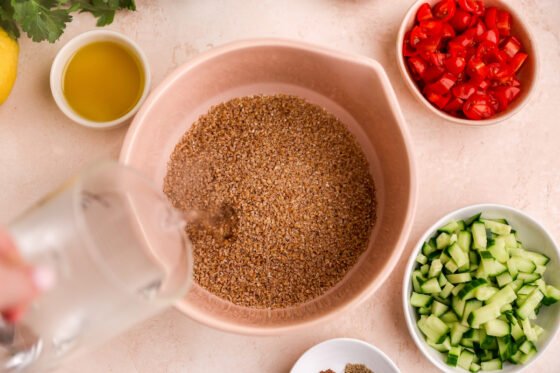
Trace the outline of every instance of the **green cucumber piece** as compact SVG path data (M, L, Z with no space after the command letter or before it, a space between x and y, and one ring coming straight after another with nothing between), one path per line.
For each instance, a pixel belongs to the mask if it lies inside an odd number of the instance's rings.
M411 305L418 308L421 307L425 307L430 306L433 301L433 298L429 295L413 292L410 299Z
M487 246L487 240L486 229L484 224L479 222L475 222L477 223L473 223L471 227L472 231L473 241L473 248L479 250L485 250Z
M510 334L510 325L508 322L498 319L494 319L496 320L491 320L484 324L484 328L486 332L486 334L491 336L498 337L503 337Z
M436 278L432 278L421 284L421 292L425 294L431 294L440 293L442 289L441 288Z

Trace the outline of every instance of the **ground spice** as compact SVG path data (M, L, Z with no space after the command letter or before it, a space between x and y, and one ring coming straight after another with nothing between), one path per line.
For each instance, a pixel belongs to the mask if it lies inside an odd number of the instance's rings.
M341 122L321 108L294 96L276 95L237 98L216 106L197 120L176 146L169 161L163 189L174 206L184 211L214 211L222 206L231 208L235 217L235 225L227 229L228 237L218 237L207 226L192 224L186 227L194 248L194 276L197 283L212 293L238 305L261 308L282 308L308 301L321 295L340 281L367 247L368 239L375 220L375 190L366 159L353 137Z
M344 373L375 373L363 364L352 364L348 363L345 367Z

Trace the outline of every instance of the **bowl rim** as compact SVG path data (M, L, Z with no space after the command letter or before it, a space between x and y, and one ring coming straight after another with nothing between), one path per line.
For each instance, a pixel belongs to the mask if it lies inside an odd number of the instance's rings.
M348 301L329 312L314 318L303 321L277 326L255 326L235 323L220 319L210 318L203 312L192 307L181 300L175 303L175 307L183 313L198 322L219 330L241 334L257 336L262 335L274 335L283 334L322 323L332 319L358 306L373 294L387 279L403 254L411 229L416 210L417 198L416 161L414 155L414 149L411 137L394 90L385 71L378 61L360 55L342 52L298 41L274 38L259 38L230 42L201 53L177 68L160 83L150 94L138 112L128 130L123 143L119 159L126 165L132 156L131 151L142 126L146 123L146 118L152 109L177 79L197 67L217 57L243 49L276 47L303 50L333 59L366 67L378 74L380 82L386 94L390 111L396 119L398 129L403 139L406 155L409 165L410 192L408 197L406 214L400 235L395 246L395 251L379 272L377 280L372 282Z
M506 121L521 111L532 99L539 83L539 78L541 69L540 56L535 38L533 37L534 33L530 26L525 22L517 22L525 31L529 39L533 53L534 63L534 74L531 85L527 94L514 109L505 111L491 118L482 120L473 120L454 117L433 106L422 94L416 85L409 73L405 63L405 58L402 53L402 42L408 27L407 24L411 17L415 17L417 9L421 4L428 2L428 0L415 0L404 15L398 30L396 42L396 58L400 73L406 85L416 99L424 106L433 113L442 118L453 123L468 127L488 127ZM511 14L516 21L523 19L517 10L509 4L501 0L493 0L497 2Z
M444 372L455 373L459 371L448 366L431 356L428 352L431 348L424 339L415 329L410 309L410 301L411 283L410 278L412 271L415 266L416 256L421 249L424 242L441 226L453 218L453 216L468 210L477 210L483 212L488 210L497 209L506 210L514 214L522 216L537 226L541 231L543 235L551 241L557 256L560 260L560 248L546 227L528 213L514 207L506 205L493 203L479 203L465 206L446 213L427 229L420 237L413 248L411 252L405 268L405 272L402 281L402 304L406 323L408 331L416 345L423 355L426 358L436 367ZM519 366L514 372L521 372L533 364L547 350L551 343L557 336L560 329L560 324L557 324L551 333L548 340L532 359L525 364Z
M136 114L148 96L151 88L152 80L149 62L147 56L137 43L124 34L112 30L94 29L80 34L72 38L58 50L51 65L49 76L49 83L52 96L59 109L70 119L74 122L84 127L96 130L107 130L121 127ZM84 118L73 110L62 93L62 91L59 87L63 82L65 70L69 62L77 51L86 45L105 40L116 40L129 49L135 54L144 75L144 86L141 94L136 103L130 110L120 117L110 121L98 122Z
M299 362L303 359L303 357L314 350L319 348L325 345L334 343L339 342L356 344L361 345L369 349L374 353L380 356L396 372L400 372L400 370L396 364L392 360L388 355L379 348L374 345L360 339L344 337L334 338L323 341L316 344L310 347L301 354L290 370L290 373L295 373L294 370Z

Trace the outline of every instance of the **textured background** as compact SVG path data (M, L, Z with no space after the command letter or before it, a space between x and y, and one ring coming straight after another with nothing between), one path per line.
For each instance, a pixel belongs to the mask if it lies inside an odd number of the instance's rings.
M413 245L425 229L446 212L471 203L492 202L507 204L524 210L545 224L560 241L560 183L559 160L560 124L558 111L560 104L560 2L556 0L512 0L511 5L523 13L534 32L542 64L542 75L533 100L522 112L508 122L489 128L463 128L441 121L415 101L402 82L395 63L395 38L401 19L413 0L283 0L177 0L139 1L137 13L119 14L111 28L127 34L142 46L150 61L155 85L176 67L198 53L220 44L238 39L268 36L299 39L377 59L386 69L397 93L411 133L416 152L419 189L418 209L409 243L400 263L381 290L358 308L331 323L288 336L257 338L226 334L195 323L174 310L169 310L111 341L101 348L61 369L60 373L124 372L128 373L181 372L287 372L302 352L316 343L332 337L355 337L373 343L387 353L404 372L435 371L409 338L401 310L400 287L404 264ZM32 43L24 38L21 42L21 56L17 83L11 97L0 109L0 222L6 223L27 206L92 160L102 157L117 157L126 128L110 132L94 132L73 124L56 108L48 86L48 75L51 62L58 49L74 36L95 26L93 19L85 14L76 18L56 45ZM559 337L530 371L560 372Z

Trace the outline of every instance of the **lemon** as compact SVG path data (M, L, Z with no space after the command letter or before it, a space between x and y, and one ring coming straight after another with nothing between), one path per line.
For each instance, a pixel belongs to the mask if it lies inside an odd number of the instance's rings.
M17 71L19 48L18 43L13 39L0 27L0 105L6 100L10 93L15 82Z

